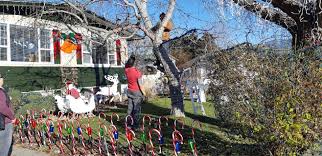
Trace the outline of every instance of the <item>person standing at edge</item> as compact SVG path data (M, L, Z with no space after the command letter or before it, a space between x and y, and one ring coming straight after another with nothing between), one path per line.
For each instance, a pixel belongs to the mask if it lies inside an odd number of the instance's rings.
M142 86L140 86L141 82L140 77L141 79L142 75L140 71L135 67L134 68L135 60L135 56L131 55L127 62L125 66L125 74L127 78L128 84L128 89L127 93L128 99L128 109L127 114L132 116L134 120L134 124L133 127L130 127L134 130L137 130L139 127L139 117L141 109L141 104L143 101L144 94Z
M0 73L0 112L5 118L5 128L4 130L0 130L0 156L6 156L11 155L11 151L10 151L12 144L13 126L14 121L15 123L15 118L11 105L9 96L3 88L4 79L3 78Z

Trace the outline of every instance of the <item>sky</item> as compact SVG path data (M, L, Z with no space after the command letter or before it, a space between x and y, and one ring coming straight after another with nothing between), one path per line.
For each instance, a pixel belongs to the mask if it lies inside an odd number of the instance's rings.
M193 29L200 29L200 32L209 31L217 37L217 43L220 47L225 48L245 42L249 42L255 44L266 42L273 40L281 40L290 39L290 34L284 29L276 25L258 18L252 13L248 12L234 4L218 5L221 0L213 0L219 3L216 4L210 3L208 0L177 0L176 8L175 8L172 20L175 26L172 32L171 37L179 36L188 30ZM124 10L122 12L121 6L110 4L112 3L99 3L99 5L92 8L93 11L109 19L115 19L120 17ZM154 24L159 20L159 14L167 9L167 0L150 0L148 4L148 10ZM60 0L38 0L41 1L62 1ZM208 2L207 5L203 2Z
M255 44L266 42L276 39L277 40L283 39L287 38L290 39L290 35L284 28L263 20L257 17L253 14L243 9L236 5L229 6L223 7L226 9L223 9L219 6L215 4L210 4L206 5L200 0L177 0L177 8L175 11L173 21L178 26L187 27L191 29L196 28L207 30L211 29L210 31L216 36L217 34L218 40L218 44L222 47L228 47L237 44L245 42L249 42ZM191 15L186 17L183 15Z

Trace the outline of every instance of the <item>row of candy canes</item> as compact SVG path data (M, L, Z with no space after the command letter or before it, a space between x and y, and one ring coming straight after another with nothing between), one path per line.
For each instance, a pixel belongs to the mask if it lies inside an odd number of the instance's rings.
M43 111L39 113L40 115L38 119L35 118L35 114L34 110L31 114L27 113L26 117L22 116L17 120L15 124L22 143L24 143L25 138L29 139L29 144L33 143L32 137L34 137L34 142L40 146L47 145L51 150L53 145L59 146L61 153L65 153L64 146L71 145L72 154L75 155L77 151L76 146L77 142L85 149L93 149L93 145L95 145L100 155L110 155L107 140L109 138L111 147L113 151L113 155L117 155L117 149L119 134L117 128L114 124L113 120L116 116L118 122L120 117L114 112L110 117L110 121L111 125L108 127L100 120L107 117L104 113L99 113L99 125L96 134L90 124L90 118L89 116L87 125L82 125L80 121L80 115L73 119L74 115L70 112L68 120L60 118L64 115L60 111L58 114L58 118L56 122L57 130L57 135L55 132L55 125L51 117L53 116L52 112ZM156 155L154 149L152 134L156 133L158 137L159 149L159 153L162 153L162 147L164 144L164 137L162 131L162 121L166 121L166 125L168 125L168 118L163 116L159 117L157 124L157 128L150 128L147 132L145 127L147 120L150 127L152 120L150 116L146 115L142 120L141 130L142 132L141 136L142 144L145 149L145 152L150 152L154 155ZM181 150L181 144L183 144L183 137L181 133L177 128L177 124L181 123L181 129L184 129L184 122L181 118L174 121L172 137L172 142L175 155L179 154ZM132 117L128 115L125 119L125 134L128 146L128 155L133 155L133 151L134 147L132 142L135 138L135 132L128 126L129 120L132 127L134 122ZM188 143L193 155L197 155L196 142L194 136L195 132L192 126L192 133L188 140ZM84 138L83 129L88 137L87 144ZM149 136L150 149L148 146L146 134ZM193 124L198 123L201 128L200 122L194 121ZM78 141L76 141L74 134L77 134ZM64 136L63 130L67 132L67 136ZM97 136L94 140L94 133ZM27 136L23 136L24 133ZM46 118L43 117L45 114Z

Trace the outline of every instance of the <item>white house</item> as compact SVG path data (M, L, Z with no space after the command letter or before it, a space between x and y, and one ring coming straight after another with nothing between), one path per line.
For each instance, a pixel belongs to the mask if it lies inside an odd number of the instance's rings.
M61 82L62 68L72 68L78 70L78 84L81 86L91 86L104 84L104 75L118 73L121 83L126 82L123 69L128 56L128 41L119 37L122 35L130 32L120 32L123 34L112 34L107 38L102 40L99 35L77 24L75 17L59 13L47 14L43 14L40 12L54 9L65 10L70 9L66 4L57 4L29 2L1 1L0 6L0 73L7 76L6 83L8 87L19 89L23 91L44 89L47 88L59 88ZM85 13L89 21L89 26L107 30L111 30L118 26L90 11L86 11Z

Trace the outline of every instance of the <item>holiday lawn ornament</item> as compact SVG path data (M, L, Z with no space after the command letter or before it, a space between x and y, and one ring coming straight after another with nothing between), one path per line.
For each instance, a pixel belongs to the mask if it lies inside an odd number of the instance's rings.
M152 134L153 132L157 133L158 137L158 140L160 140L161 134L159 130L155 129L151 129L149 132L149 137L151 149L152 156L155 156L156 154L154 151L154 147L153 143Z
M133 155L133 146L132 141L134 140L135 136L135 134L133 130L127 127L126 128L126 137L128 145L129 155L133 156L131 155Z
M57 122L58 136L59 134L58 138L59 136L59 147L61 154L64 154L65 152L63 146L64 146L63 139L63 134L62 130L63 124L62 125L60 118Z
M110 117L110 121L111 125L114 125L113 121L113 117L116 116L117 117L117 121L119 121L119 115L116 113L112 113Z
M58 109L64 113L66 113L70 110L74 113L80 114L93 112L92 111L95 109L95 104L94 95L91 95L91 96L87 98L81 95L79 96L76 94L73 97L72 93L76 93L80 94L79 93L77 89L72 83L68 82L69 83L71 83L67 85L67 92L65 97L62 97L58 95L55 95L54 97L56 101Z
M173 131L172 135L172 139L173 145L175 156L177 156L181 151L181 144L183 144L183 137L181 133L179 131L175 130L176 131Z
M77 121L77 126L76 130L78 135L78 142L82 144L81 145L85 148L84 149L86 148L84 139L82 125L81 125L79 117L78 116L76 123Z
M197 150L195 136L195 131L193 126L195 125L193 124L198 124L198 125L201 131L202 127L202 126L200 122L196 120L195 119L192 123L191 134L191 138L188 139L188 143L189 147L191 150L194 156L195 156L199 155L197 154Z
M143 146L145 152L147 152L148 148L147 145L146 141L147 143L147 136L145 130L145 121L148 120L149 125L151 125L151 121L152 121L151 117L149 115L145 115L142 119L141 131L142 131L140 139L141 139Z
M114 155L117 156L117 145L118 135L118 131L115 125L111 124L113 125L110 125L109 132L110 141L113 151Z
M159 117L158 122L158 127L160 132L159 143L159 154L162 154L162 150L163 152L162 148L164 144L164 137L162 133L162 119L165 119L166 121L166 126L168 126L168 118L164 116L160 116L162 117Z
M23 130L24 128L23 132L27 135L26 136L29 142L29 145L33 144L32 143L32 135L30 130L31 130L30 120L30 116L27 112L25 119L22 115L20 116L23 122L24 127Z
M174 121L174 124L173 129L176 130L177 130L177 123L181 123L181 129L184 129L184 120L181 118L177 119Z
M22 123L19 118L17 118L14 123L15 127L15 131L16 131L21 141L21 143L24 143L23 135L22 130L23 132L23 127Z
M130 128L133 126L134 122L134 120L132 116L131 115L127 115L125 119L125 123L126 137L128 143L129 155L133 155L133 147L132 142L135 136L135 134L133 130ZM129 122L128 123L128 119L130 119L130 123L131 127L128 126Z
M122 99L120 92L119 93L117 87L119 83L118 76L118 74L114 74L116 75L105 75L104 78L108 81L113 83L113 84L108 86L102 87L100 87L98 92L95 95L95 101L100 104L105 104L107 102L109 103L113 102L113 101L115 97L119 97L119 98L121 102L121 97Z

